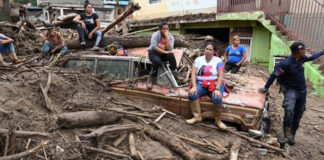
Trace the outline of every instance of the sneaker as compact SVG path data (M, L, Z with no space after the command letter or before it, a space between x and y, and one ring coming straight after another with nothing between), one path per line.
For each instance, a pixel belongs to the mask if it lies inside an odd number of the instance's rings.
M100 49L100 48L96 46L91 49L93 51L99 51Z
M1 63L0 61L0 66L5 67L9 67L10 65L10 64L3 61Z
M85 47L86 46L86 42L85 41L81 41L80 45L82 46L80 47Z

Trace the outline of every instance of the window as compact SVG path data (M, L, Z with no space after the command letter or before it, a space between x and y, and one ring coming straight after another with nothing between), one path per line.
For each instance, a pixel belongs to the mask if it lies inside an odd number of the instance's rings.
M161 0L149 0L149 4L152 4L161 3Z
M69 59L67 63L65 65L66 68L80 68L84 67L89 69L93 72L94 71L94 67L95 61L93 60L87 60L73 59Z
M97 74L104 73L106 72L107 74L107 76L117 78L115 79L123 80L127 78L128 78L129 66L129 60L119 60L103 59L99 59L98 62L97 70Z

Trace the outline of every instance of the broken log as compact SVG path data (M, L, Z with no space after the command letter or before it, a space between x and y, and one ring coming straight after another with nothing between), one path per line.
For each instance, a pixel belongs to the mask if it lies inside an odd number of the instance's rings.
M144 117L149 118L154 118L154 116L147 114L142 113L130 112L120 109L116 108L102 108L105 110L117 112L126 114L134 116Z
M131 131L138 130L138 128L134 125L121 125L117 124L115 125L103 126L95 130L88 134L78 136L81 138L87 139L97 137L101 137L107 134L111 134L121 132L127 131Z
M150 45L151 36L104 36L101 41L100 45L98 46L103 47L104 47L111 44L116 41L121 43L124 48L132 48L149 47ZM174 35L175 39L175 42L174 47L184 47L187 45L186 44L183 37L179 35ZM80 49L81 45L80 46L80 41L77 39L73 40L72 40L67 43L67 47L70 49ZM93 46L94 44L94 40L90 41L87 38L86 40L86 46L89 48Z
M119 144L124 141L124 140L127 136L127 133L123 133L122 135L113 142L113 146L116 147L118 147Z
M65 128L72 128L85 127L101 125L113 123L119 120L124 115L120 114L115 113L117 112L101 111L81 111L79 112L65 113L58 115L58 119L57 122L60 127Z
M79 14L75 13L69 13L69 14L58 16L57 19L59 21L71 21Z
M45 103L46 108L51 112L53 111L50 98L48 96L48 92L51 82L51 73L46 73L48 74L48 78L47 83L44 89L40 81L39 86L43 95Z
M132 133L129 133L129 145L131 156L131 157L136 158L137 157L137 153L135 145L135 142L134 133L130 132Z
M138 3L132 3L130 8L129 8L124 12L116 19L107 26L102 32L103 35L117 24L124 20L124 19L130 15L134 12L140 9L141 8Z
M40 149L44 146L48 144L49 142L48 140L41 143L41 144L29 150L16 154L8 156L0 157L0 160L16 160L29 155L33 153L34 153Z
M169 149L175 152L182 157L187 160L206 159L212 159L214 160L221 159L224 157L223 156L204 153L186 145L186 144L177 137L170 134L166 131L162 130L153 130L151 127L147 126L144 131L148 136L155 140L159 141L160 143L165 145L169 147Z
M46 137L50 136L50 133L42 132L25 131L22 131L16 130L15 133L17 137L34 137L38 136L42 137ZM8 130L6 129L0 129L0 134L8 134Z
M91 151L100 153L105 154L111 156L113 156L125 158L132 159L130 156L123 154L112 152L96 148L87 146L84 146L84 148Z
M237 160L238 156L238 153L241 145L241 141L240 140L238 141L234 141L234 142L230 150L230 160Z

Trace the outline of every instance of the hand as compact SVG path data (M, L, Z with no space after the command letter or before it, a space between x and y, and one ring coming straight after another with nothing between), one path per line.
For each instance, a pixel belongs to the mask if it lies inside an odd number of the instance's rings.
M268 89L264 87L262 88L261 88L258 90L260 94L261 93L267 93L268 91Z
M197 88L196 87L192 87L189 92L189 96L192 96L197 94Z
M219 90L215 90L214 89L213 96L218 98L222 98L222 95Z
M237 67L238 66L242 65L240 63L236 63Z
M56 49L55 47L54 49L50 50L50 53L53 54L55 53Z
M86 26L84 22L81 21L81 25L83 30L86 30Z
M90 34L89 32L88 38L91 39L92 39L93 35L92 31Z

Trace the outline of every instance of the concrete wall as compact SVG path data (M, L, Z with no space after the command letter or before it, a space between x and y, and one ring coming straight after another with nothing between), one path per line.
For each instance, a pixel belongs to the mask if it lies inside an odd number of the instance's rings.
M265 65L267 66L269 62L270 52L270 46L271 36L271 32L264 27L259 23L258 22L254 28L253 26L252 43L251 62L256 64Z
M207 13L216 12L217 10L217 1L215 0L163 0L159 3L149 4L149 0L134 0L134 2L138 2L142 9L134 13L134 19L139 20L158 18L181 15L199 13Z

